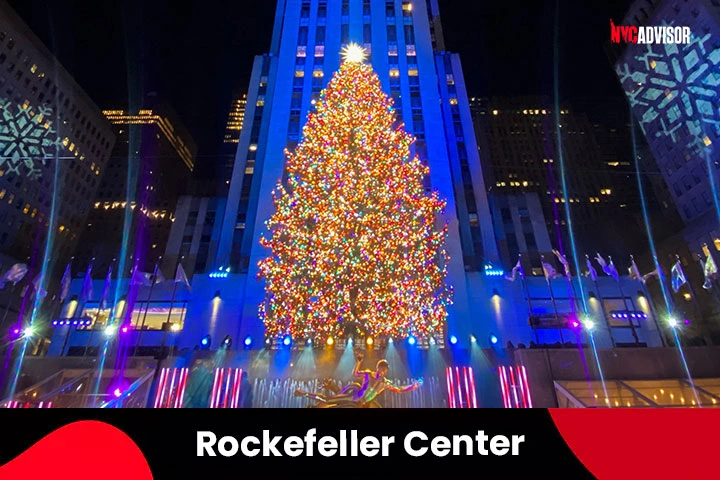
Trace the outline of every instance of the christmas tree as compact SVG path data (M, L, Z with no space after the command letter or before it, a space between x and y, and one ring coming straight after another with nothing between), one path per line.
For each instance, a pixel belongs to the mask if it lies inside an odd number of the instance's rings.
M303 138L293 153L287 152L286 180L279 182L272 196L277 212L266 222L271 238L261 238L261 244L271 250L271 255L259 263L259 276L266 281L266 296L258 311L269 335L322 340L329 338L358 335L385 337L426 336L443 329L452 295L451 287L445 284L448 255L444 248L447 227L436 229L436 215L444 210L445 202L435 193L427 193L423 182L430 170L416 157L411 157L410 148L414 139L396 121L391 99L383 92L377 75L364 61L364 51L352 45L344 53L344 61L320 97L303 130Z

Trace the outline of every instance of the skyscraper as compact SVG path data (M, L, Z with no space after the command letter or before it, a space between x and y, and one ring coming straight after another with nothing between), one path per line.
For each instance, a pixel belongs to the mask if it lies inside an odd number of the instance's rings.
M56 210L53 258L56 263L64 263L72 253L86 225L86 220L116 138L109 124L99 109L52 54L5 1L0 0L0 250L19 261L29 261L31 268L42 260L43 240L50 225L51 209L54 201ZM53 180L56 167L58 172L57 189Z
M220 150L220 161L218 162L219 172L219 191L218 195L227 195L235 161L235 156L240 135L244 122L245 111L247 102L247 94L243 93L233 92L231 102L229 107L227 120Z
M431 168L426 187L437 190L448 202L443 218L449 225L450 281L455 289L455 307L451 313L450 328L467 328L468 306L465 271L476 272L498 267L499 259L459 56L444 51L437 0L365 0L285 0L278 3L272 41L269 53L255 58L247 99L244 126L241 132L214 268L230 269L231 273L247 273L243 299L241 334L262 335L262 326L257 319L257 307L263 297L263 285L255 280L258 261L267 254L259 244L265 221L272 213L271 192L283 174L285 162L284 148L293 149L301 139L301 128L320 93L340 64L342 47L352 43L362 45L386 92L394 100L399 122L416 137L414 151Z
M151 94L145 98L144 107L136 112L129 112L121 109L103 111L118 137L111 159L103 176L87 222L87 227L77 252L78 261L85 264L95 256L95 270L102 276L110 263L121 254L123 236L128 237L127 250L141 257L140 269L151 270L158 257L163 254L169 235L178 198L187 191L191 173L194 167L197 149L192 138L172 109ZM130 210L132 217L132 227L125 232L125 213Z
M708 0L695 0L683 2L641 0L633 3L622 24L651 26L674 25L691 27L690 44L628 44L620 48L615 65L615 70L630 103L635 120L646 139L681 217L687 228L684 236L698 252L701 243L711 243L720 236L716 210L720 160L717 147L720 142L720 116L718 106L720 67L720 11L716 2Z

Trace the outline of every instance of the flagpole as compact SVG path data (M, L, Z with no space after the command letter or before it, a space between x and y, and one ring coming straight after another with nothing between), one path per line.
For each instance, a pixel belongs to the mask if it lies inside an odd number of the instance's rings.
M524 268L522 268L521 258L522 256L520 253L518 256L518 261L521 267L521 280L527 301L530 313L531 323L533 330L536 344L540 344L539 339L536 322L534 318L535 316L531 300L530 293L526 280L524 272Z
M604 318L607 327L611 342L613 348L616 348L616 343L612 331L612 326L609 319L602 294L597 280L597 272L594 276L591 271L589 273L593 281L598 297L601 309L602 314ZM586 263L592 268L589 255L586 254Z
M142 323L139 329L135 348L134 355L137 356L137 352L139 348L143 331L146 321L147 316L149 309L153 291L157 276L160 261L162 260L162 256L159 256L154 268L153 275L151 279L151 283L148 295L146 308L143 317Z
M622 298L624 306L626 312L628 312L627 298L624 293L621 283L621 278L618 272L617 277L617 282L620 294ZM628 318L631 329L632 334L636 344L640 344L639 339L632 317ZM609 262L612 265L614 265L611 256L608 256ZM617 268L614 269L617 271Z
M556 321L560 337L561 343L564 344L564 337L562 331L562 326L560 321L559 314L551 283L548 274L544 265L545 265L544 255L541 255L542 270L548 286L552 304L554 311Z

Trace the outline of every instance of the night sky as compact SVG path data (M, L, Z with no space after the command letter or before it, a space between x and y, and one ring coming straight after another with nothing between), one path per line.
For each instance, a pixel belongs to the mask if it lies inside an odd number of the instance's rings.
M129 92L156 92L172 104L200 146L199 170L202 176L211 176L232 89L246 90L254 55L268 51L272 30L275 2L270 0L180 2L165 0L9 0L9 2L101 108L126 107ZM469 94L479 96L522 94L551 94L553 83L553 47L555 0L537 1L490 1L440 0L447 49L461 54ZM609 19L621 20L631 0L560 0L560 74L561 96L570 101L622 97L621 91L604 50L609 36Z

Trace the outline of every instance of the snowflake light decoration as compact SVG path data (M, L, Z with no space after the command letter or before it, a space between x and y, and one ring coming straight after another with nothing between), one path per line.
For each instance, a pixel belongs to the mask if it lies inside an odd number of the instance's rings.
M712 137L720 137L720 114L715 105L720 88L720 48L714 47L712 35L708 33L700 36L694 34L689 45L666 44L662 45L643 45L644 51L634 54L630 62L617 64L616 71L644 133L658 139L666 138L697 155L712 142Z
M18 175L24 175L33 180L39 179L48 159L54 157L59 144L56 131L51 128L51 109L47 107L40 107L34 108L28 105L19 105L9 100L0 98L0 168L6 168L6 173L14 173Z

